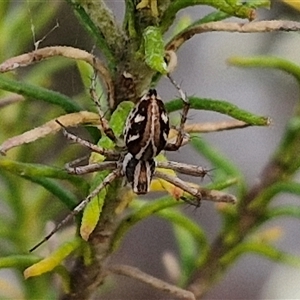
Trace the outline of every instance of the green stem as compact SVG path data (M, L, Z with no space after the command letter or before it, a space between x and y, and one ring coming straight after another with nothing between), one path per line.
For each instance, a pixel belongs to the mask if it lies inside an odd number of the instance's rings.
M126 32L129 37L130 38L135 39L137 36L137 32L135 22L136 19L135 14L135 5L132 0L126 0L125 2L126 4L125 15L123 23L123 30L126 31Z
M74 208L78 203L78 199L70 192L60 185L46 178L39 178L24 176L26 179L36 183L42 186L52 194L58 198L68 209L73 210Z

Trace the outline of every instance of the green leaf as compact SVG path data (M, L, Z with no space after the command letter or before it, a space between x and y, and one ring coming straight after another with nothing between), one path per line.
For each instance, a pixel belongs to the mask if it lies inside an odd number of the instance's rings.
M179 0L175 1L171 1L171 2L167 9L162 17L162 21L160 26L163 33L172 25L172 24L179 10L196 5L208 5L213 7L220 11L224 12L230 16L234 16L240 18L253 19L255 11L247 5L242 5L234 0Z
M300 67L297 65L285 59L277 57L269 56L263 56L243 57L235 56L230 58L226 61L230 64L233 65L240 67L250 67L271 68L278 69L283 71L289 74L294 76L299 83L300 81Z
M212 22L220 21L226 19L230 17L228 14L221 11L215 11L211 13L198 20L194 22L188 27L185 29L191 28L191 27L207 23Z
M152 26L148 26L145 30L143 34L144 39L145 57L145 61L148 66L152 69L157 71L162 74L166 74L168 73L167 69L167 65L164 59L165 53L163 37L159 28Z
M181 32L182 32L187 29L187 28L191 26L192 22L190 15L183 15L175 25L175 27L172 33L172 36L175 36Z
M255 202L251 205L251 209L258 209L261 207L266 207L267 205L277 194L282 193L288 193L293 194L299 196L300 194L300 184L295 182L281 181L279 181L263 190L260 194L259 197L256 198Z
M125 1L125 6L126 6L125 10L125 14L123 22L123 28L126 29L129 38L135 39L137 37L136 22L136 7L135 3L132 2L134 1Z
M80 234L83 239L87 241L90 235L93 231L98 223L104 202L107 192L107 188L104 188L98 195L91 200L85 208L84 210L80 228ZM103 180L108 174L108 172L107 171L103 171L98 173L94 176L93 183L91 187L91 191L95 189Z
M173 229L178 248L179 248L180 260L181 266L180 271L181 269L181 276L179 282L179 286L183 286L186 284L192 273L195 270L196 266L195 262L197 259L197 249L195 241L193 237L194 236L191 236L190 232L186 230L179 226L173 225Z
M238 2L241 2L238 0L225 0L225 3L229 4L230 6L234 6L238 4Z
M212 111L227 115L244 122L250 125L261 126L266 126L270 125L270 118L253 114L240 108L233 104L226 101L217 100L209 99L194 97L188 97L191 109L204 110ZM175 99L165 104L166 110L170 113L182 109L183 107L182 99Z
M95 72L92 66L84 61L85 60L77 60L76 63L81 79L83 86L87 88L88 87L91 85L91 78ZM96 95L103 95L103 89L98 87L100 86L98 84L96 87ZM96 81L98 81L98 77L97 76ZM91 103L93 103L92 101ZM102 106L101 107L102 109Z
M116 109L112 115L110 120L109 123L111 127L112 131L113 130L117 137L120 137L123 133L127 117L129 114L129 113L134 106L134 103L131 101L123 101L118 105Z
M7 268L16 268L23 269L33 264L38 262L40 259L39 257L32 255L27 254L29 255L12 255L5 257L1 257L0 260L0 269Z
M134 106L134 103L130 101L123 101L118 105L116 109L113 113L110 119L109 123L110 127L113 131L117 138L120 138L123 132L128 114ZM98 145L106 149L112 149L116 146L114 144L107 136L103 135L100 140L99 139Z
M266 219L269 220L281 217L293 217L299 219L300 219L300 208L299 206L291 205L286 205L284 206L272 208L266 211L265 214L264 213Z
M103 205L106 194L106 192L104 188L97 196L93 198L90 202L85 208L84 210L80 228L80 236L86 241L88 240L90 235L94 230L99 220Z
M27 268L24 272L24 276L26 279L30 277L37 276L38 276L44 273L52 271L55 268L59 266L61 262L75 250L80 247L82 241L80 238L76 237L76 238L69 242L67 242L62 245L55 251L47 257Z
M270 9L271 7L271 1L269 0L251 0L244 4L247 6L251 8L265 8Z
M23 177L31 181L40 185L50 192L52 194L58 198L66 207L71 210L78 204L77 201L77 197L63 186L47 178L27 177Z
M7 171L19 176L24 177L35 177L39 178L43 177L60 179L68 180L72 183L78 187L79 186L84 187L84 181L77 176L68 174L66 171L60 168L47 166L46 165L36 164L24 163L11 160L7 159L0 159L0 169Z
M0 76L0 89L16 93L24 96L25 97L29 97L35 99L39 101L43 101L60 106L67 112L69 113L73 112L77 112L81 110L80 106L75 103L68 97L64 95L54 91L52 91L42 87L34 86L30 84L17 81L9 79L4 76Z
M284 252L277 249L273 246L259 242L249 242L245 243L241 243L221 258L220 263L224 265L228 265L232 264L235 260L243 254L248 253L253 253L258 254L276 262L286 263L287 264L300 267L300 258L289 254Z
M213 190L211 189L218 190L222 190L227 188L238 183L240 179L236 177L230 177L232 178L228 178L221 180L217 181L215 180L211 183L206 185L207 188Z

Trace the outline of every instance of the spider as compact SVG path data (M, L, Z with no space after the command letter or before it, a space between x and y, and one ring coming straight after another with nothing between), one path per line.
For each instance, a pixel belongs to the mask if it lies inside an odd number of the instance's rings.
M208 189L192 186L175 176L156 170L156 168L169 169L179 173L195 176L203 178L208 172L206 169L199 166L169 161L165 162L155 161L155 157L163 150L171 151L175 151L188 142L188 137L184 132L184 127L189 109L189 103L187 98L180 88L173 79L169 77L171 81L179 91L183 104L183 108L179 127L175 142L168 141L168 135L170 130L169 119L162 100L158 95L155 89L151 89L141 98L128 115L123 133L124 137L123 141L118 138L110 127L101 110L99 102L95 94L95 88L91 87L90 92L91 96L97 107L100 117L100 121L104 134L117 145L116 150L102 148L87 141L67 131L64 125L58 121L57 122L62 128L62 132L67 139L82 145L88 148L92 151L105 156L105 161L98 163L93 163L83 166L76 166L82 159L78 159L66 165L66 170L71 174L75 174L79 175L106 170L111 171L96 188L67 215L46 237L30 250L30 253L46 241L66 223L84 209L90 201L117 178L124 178L124 181L130 184L134 193L139 194L145 194L149 192L151 182L154 176L164 180L178 187L189 194L192 198L183 198L183 200L193 205L198 207L203 198L214 201L232 202L232 197L227 197L225 193L220 197L212 193Z

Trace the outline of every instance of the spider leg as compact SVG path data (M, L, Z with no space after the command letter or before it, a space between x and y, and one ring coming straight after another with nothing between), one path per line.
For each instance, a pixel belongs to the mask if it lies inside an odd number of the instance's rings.
M181 163L174 161L167 161L163 162L157 161L159 162L156 162L158 168L169 169L173 170L182 174L184 174L202 178L206 176L209 171L209 170L200 166Z
M196 202L191 201L185 197L181 199L195 206L199 206L202 199L215 202L236 203L236 198L232 195L222 192L215 190L211 190L204 188L198 186L197 188L191 186L187 183L177 177L169 175L168 174L157 171L155 171L155 176L164 180L180 188L188 193L195 198L196 198Z
M202 199L202 196L201 191L195 188L190 186L185 182L177 177L175 177L165 173L157 171L155 171L155 176L164 180L180 188L185 191L191 195L196 198L196 202L188 202L191 204L198 207L199 206Z
M114 131L110 128L109 124L104 115L105 115L101 108L99 98L96 93L96 85L97 71L95 70L94 74L91 80L91 85L89 89L89 92L92 99L96 106L99 115L100 123L101 126L105 135L112 141L116 144L122 147L123 146L123 142L115 136Z
M33 252L35 250L45 242L48 240L63 226L71 219L81 212L94 197L103 189L117 178L121 177L122 175L122 171L121 167L118 167L118 168L105 177L103 181L82 201L59 223L56 226L50 233L37 244L34 247L30 249L30 252Z
M76 160L65 165L65 168L69 174L83 175L86 174L100 171L109 170L113 170L117 168L118 164L118 162L116 161L106 161L98 163L94 163L82 166L73 166L72 164L76 162Z
M77 136L67 131L66 127L60 122L57 119L56 121L62 128L63 135L69 140L73 142L77 143L91 150L92 151L100 154L103 155L109 159L118 159L120 155L118 152L112 150L108 150L93 144L90 142L80 138Z
M189 112L190 105L189 101L186 95L180 87L170 75L169 73L168 75L167 75L171 82L177 89L183 102L183 107L181 117L180 125L178 129L178 132L177 137L175 143L167 143L165 147L165 150L170 151L175 151L179 149L182 145L183 141L185 137L184 128L187 118L188 110Z
M69 172L67 173L74 174L78 174L74 171L77 167L78 169L79 164L80 164L88 159L89 159L90 155L88 155L90 154L86 155L71 161L70 162L65 164L65 170Z

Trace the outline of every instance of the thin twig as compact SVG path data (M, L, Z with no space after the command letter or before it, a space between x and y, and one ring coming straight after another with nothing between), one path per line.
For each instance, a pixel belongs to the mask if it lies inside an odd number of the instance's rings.
M176 36L168 43L166 47L166 51L171 51L169 50L177 51L180 46L185 42L197 34L216 31L221 32L227 32L250 33L272 32L279 31L300 31L300 22L288 21L274 20L272 21L262 21L246 23L230 22L225 22L221 21L202 24L188 29L180 33Z
M189 124L185 125L184 130L185 132L192 133L201 133L214 132L226 130L238 129L247 127L252 126L252 125L242 121L236 120L230 120L230 121L210 122L203 123Z
M185 290L173 285L159 279L143 272L137 268L131 266L125 265L113 265L115 266L110 266L108 269L109 272L120 275L124 275L134 279L138 280L151 286L157 289L167 293L171 295L180 299L192 300L196 300L192 292Z

